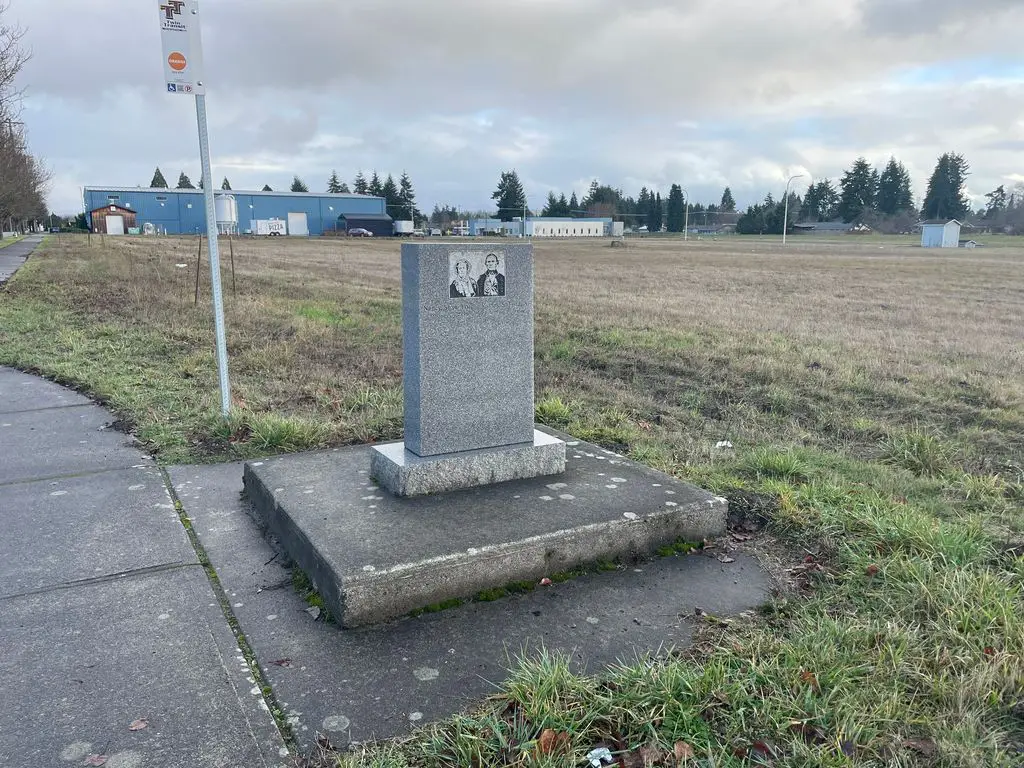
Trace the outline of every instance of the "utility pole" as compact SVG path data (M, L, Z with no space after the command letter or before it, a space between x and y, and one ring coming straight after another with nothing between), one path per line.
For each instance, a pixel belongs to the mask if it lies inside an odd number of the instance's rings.
M787 182L785 193L784 223L782 237L782 243L784 247L786 243L788 224L789 192L790 186L793 180L803 177L803 174L798 174L791 177Z

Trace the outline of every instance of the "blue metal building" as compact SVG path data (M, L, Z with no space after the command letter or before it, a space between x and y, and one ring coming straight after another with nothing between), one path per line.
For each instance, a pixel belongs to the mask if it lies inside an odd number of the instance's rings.
M326 232L346 229L346 220L358 220L362 214L376 220L379 216L388 218L384 198L353 194L331 194L230 190L223 193L235 197L238 219L238 230L243 233L249 231L251 219L280 219L288 221L301 221L304 215L308 235L321 235ZM202 190L125 187L85 187L84 204L90 228L93 228L92 212L113 205L136 212L137 227L144 228L147 223L168 234L193 234L206 231L205 207Z

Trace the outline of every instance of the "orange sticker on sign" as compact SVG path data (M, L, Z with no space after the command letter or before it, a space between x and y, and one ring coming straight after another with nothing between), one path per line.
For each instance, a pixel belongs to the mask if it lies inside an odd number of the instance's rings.
M177 72L183 71L187 65L187 61L184 55L179 52L172 52L168 58L168 63L171 69Z

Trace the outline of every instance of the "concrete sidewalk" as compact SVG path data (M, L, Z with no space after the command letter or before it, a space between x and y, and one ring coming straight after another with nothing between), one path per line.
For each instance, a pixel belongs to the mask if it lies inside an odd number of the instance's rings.
M33 235L0 249L0 285L6 282L24 263L28 257L42 241L44 235Z
M161 470L122 433L110 429L111 415L84 397L46 381L0 367L0 654L0 687L6 705L0 709L0 766L41 766L80 765L91 755L106 755L109 768L136 766L212 767L284 765L285 745L225 617L219 597L200 563L171 500Z

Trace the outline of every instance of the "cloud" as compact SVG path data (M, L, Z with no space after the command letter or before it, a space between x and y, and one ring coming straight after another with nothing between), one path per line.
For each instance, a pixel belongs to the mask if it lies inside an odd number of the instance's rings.
M424 208L436 202L476 207L486 205L501 170L516 166L536 197L551 189L581 192L594 176L636 195L641 184L664 191L675 181L686 186L693 199L716 200L727 183L743 204L780 190L791 173L836 177L858 155L882 163L893 153L910 167L919 194L939 153L962 151L971 162L970 194L978 196L1022 170L1017 153L1024 138L1024 75L1019 61L997 54L1018 48L1024 5L1016 0L849 0L758 0L525 0L514 6L490 0L346 0L207 0L202 4L215 176L230 172L233 186L286 186L297 172L316 190L334 167L350 182L357 169L410 173ZM83 12L78 0L13 0L11 12L26 25L36 54L24 72L33 145L58 171L51 204L73 205L80 184L145 183L158 163L168 176L182 168L198 177L194 117L189 99L163 93L156 5L132 0L112 0Z

